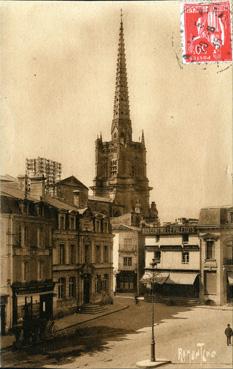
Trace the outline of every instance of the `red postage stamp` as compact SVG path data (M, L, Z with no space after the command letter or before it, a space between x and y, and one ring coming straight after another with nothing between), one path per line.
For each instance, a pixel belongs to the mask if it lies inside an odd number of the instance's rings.
M183 25L183 63L188 63L232 61L231 27L230 1L214 1L213 2L193 3L183 3L182 7Z

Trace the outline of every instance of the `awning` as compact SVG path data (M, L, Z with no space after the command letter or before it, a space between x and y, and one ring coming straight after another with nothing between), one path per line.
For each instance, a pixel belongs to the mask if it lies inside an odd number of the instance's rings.
M169 277L166 281L165 283L168 284L174 284L189 285L193 285L197 276L198 276L198 273L179 272L170 272Z
M231 287L233 284L233 272L228 272L227 274L228 278L228 282Z
M154 283L158 284L162 284L165 283L165 282L169 276L169 273L167 272L157 272L159 271L153 272L147 271L147 273L146 271L140 281L141 283L148 284Z

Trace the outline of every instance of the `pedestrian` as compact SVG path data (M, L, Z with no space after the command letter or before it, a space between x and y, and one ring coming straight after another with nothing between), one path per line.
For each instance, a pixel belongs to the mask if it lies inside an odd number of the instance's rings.
M135 295L135 304L138 304L138 297L139 296Z
M227 328L225 330L225 334L227 338L227 346L231 345L231 336L233 335L233 331L231 327L230 328L230 324L227 324Z

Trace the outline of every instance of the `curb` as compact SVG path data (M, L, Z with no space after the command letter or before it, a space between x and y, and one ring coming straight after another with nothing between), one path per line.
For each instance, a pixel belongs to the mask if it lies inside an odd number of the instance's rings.
M116 312L118 312L126 309L129 308L129 305L126 305L126 306L119 308L116 310L104 313L100 315L93 317L81 322L78 322L69 326L65 327L67 328L62 328L57 330L57 334L59 332L61 332L67 329L72 328L74 327L85 323L102 317L112 314Z

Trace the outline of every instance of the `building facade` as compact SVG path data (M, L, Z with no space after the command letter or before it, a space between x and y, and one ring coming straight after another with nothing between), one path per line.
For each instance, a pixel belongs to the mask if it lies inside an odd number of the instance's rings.
M20 324L24 321L30 321L31 328L35 322L36 323L43 319L48 320L52 318L53 314L53 294L54 284L52 280L52 241L53 215L50 208L46 204L42 203L31 197L25 198L24 193L17 188L17 183L8 183L7 185L2 183L1 188L1 285L0 291L1 297L1 334L6 333L10 329Z
M184 218L174 223L155 227L146 227L142 228L142 233L145 237L145 274L141 281L146 284L148 280L152 277L152 268L151 264L153 259L156 261L155 280L155 288L158 298L165 300L171 298L181 299L185 298L190 299L195 299L199 298L200 273L200 243L197 225L197 220L188 220Z
M220 207L204 208L200 210L199 225L199 233L201 245L201 276L200 297L201 301L222 305L233 301L233 207L227 206L229 207Z

